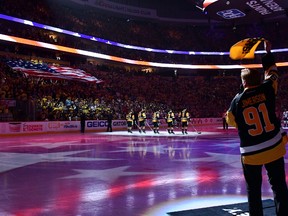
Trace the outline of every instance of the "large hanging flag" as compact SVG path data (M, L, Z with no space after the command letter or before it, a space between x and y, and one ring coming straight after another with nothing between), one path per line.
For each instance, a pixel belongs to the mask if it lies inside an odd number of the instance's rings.
M253 59L255 56L255 51L260 43L266 39L262 38L258 37L260 38L247 38L240 41L233 45L230 49L230 58L234 60L249 59Z
M36 64L32 62L23 60L8 60L7 63L11 68L17 71L20 71L27 76L35 77L39 77L47 79L54 79L73 80L77 81L95 83L99 83L103 81L101 80L100 80L88 73L83 70L75 68L58 66L43 64Z

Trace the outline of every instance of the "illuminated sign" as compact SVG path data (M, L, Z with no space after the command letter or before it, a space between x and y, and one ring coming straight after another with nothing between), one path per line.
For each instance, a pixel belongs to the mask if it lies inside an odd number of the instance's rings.
M239 1L233 0L205 0L203 3L203 7L205 11L212 19L219 20L227 20L236 19L239 21L248 22L258 20L263 20L263 18L270 18L282 16L282 17L286 17L285 8L288 8L288 1L278 0L237 0Z
M233 19L237 18L244 17L246 14L241 11L237 9L228 9L230 10L226 10L217 12L217 16L218 15L224 18L225 19Z
M267 1L263 0L258 1L252 0L254 1L250 1L246 2L246 5L253 9L260 14L264 16L265 15L272 14L273 12L286 11L275 1L271 0Z

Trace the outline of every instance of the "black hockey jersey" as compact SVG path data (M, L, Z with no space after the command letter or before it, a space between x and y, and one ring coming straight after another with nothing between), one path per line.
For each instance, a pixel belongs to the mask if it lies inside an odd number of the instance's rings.
M240 150L244 163L251 164L263 164L268 162L267 157L270 160L277 159L285 154L285 148L283 144L287 139L283 140L283 132L280 121L277 117L275 111L276 90L277 90L278 75L276 71L272 71L262 84L256 87L246 89L241 93L237 94L232 101L229 109L227 113L227 120L228 124L237 126L240 139Z

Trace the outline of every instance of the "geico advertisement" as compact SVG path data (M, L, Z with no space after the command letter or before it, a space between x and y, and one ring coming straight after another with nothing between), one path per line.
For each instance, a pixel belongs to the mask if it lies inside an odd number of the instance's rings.
M86 126L89 130L89 128L93 129L100 128L107 128L108 124L107 120L97 120L93 121L86 121ZM117 128L120 127L118 128L126 127L126 121L124 120L116 120L112 121L112 129L113 127Z

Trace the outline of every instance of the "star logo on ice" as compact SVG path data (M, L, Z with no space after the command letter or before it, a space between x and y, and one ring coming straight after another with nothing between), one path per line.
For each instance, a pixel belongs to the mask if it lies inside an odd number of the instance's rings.
M125 176L145 175L159 175L159 172L137 172L127 171L127 169L131 166L120 166L122 167L110 168L112 169L94 170L90 170L76 169L72 169L76 172L78 172L78 174L62 178L62 179L66 179L85 178L96 178L102 180L106 182L112 182L116 180L120 177Z
M14 169L19 168L30 165L43 162L65 162L93 161L118 160L116 159L97 158L77 157L75 156L76 154L91 151L89 150L83 150L81 151L70 151L66 152L46 153L37 154L25 153L5 153L1 152L0 155L1 160L0 163L0 173L8 171Z
M35 142L24 144L19 145L15 146L11 146L15 148L22 147L20 148L27 147L41 147L47 149L51 149L59 147L64 146L79 145L79 142L75 141L66 141L62 142L41 142L33 143Z
M241 168L240 157L240 155L225 154L219 153L206 152L206 154L209 156L205 157L193 158L181 159L177 159L174 161L181 162L187 162L185 161L194 162L218 162L223 163L227 165L231 166L235 168Z

